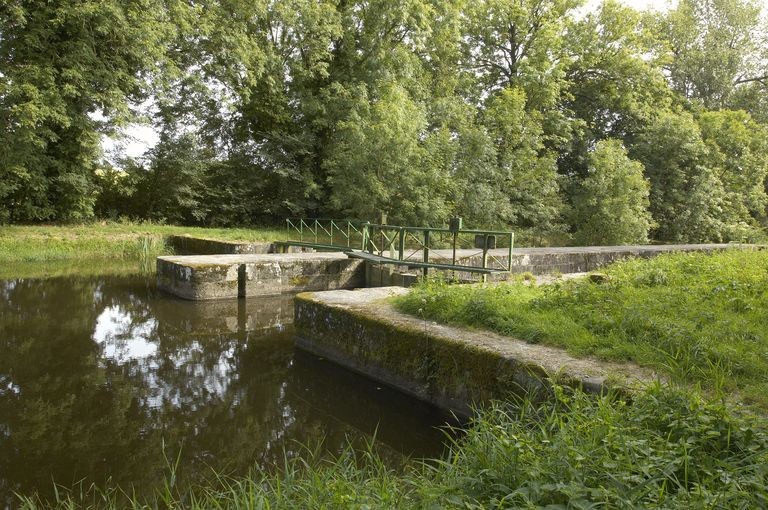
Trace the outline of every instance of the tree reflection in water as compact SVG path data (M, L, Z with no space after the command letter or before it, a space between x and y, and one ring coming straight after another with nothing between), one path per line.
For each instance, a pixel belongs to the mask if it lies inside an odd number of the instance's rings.
M156 487L168 472L167 459L180 458L178 474L185 483L198 483L215 471L244 474L249 468L276 469L285 455L298 456L303 450L299 443L314 445L323 439L326 451L340 451L349 440L360 441L376 431L380 451L396 460L400 452L415 456L436 455L441 452L443 433L435 428L448 419L440 412L293 348L291 297L198 303L182 301L157 292L151 280L140 275L7 280L0 282L0 501L10 501L12 492L52 494L52 481L68 487L78 482L117 485L144 493Z

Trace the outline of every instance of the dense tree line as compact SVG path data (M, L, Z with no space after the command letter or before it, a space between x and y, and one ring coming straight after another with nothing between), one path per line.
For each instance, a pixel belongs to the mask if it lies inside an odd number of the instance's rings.
M628 243L649 241L724 241L755 237L766 225L768 154L768 31L758 0L681 0L670 11L640 13L611 0L588 12L582 0L197 0L6 0L0 9L0 222L70 221L118 216L203 225L254 224L296 215L372 219L385 212L391 222L438 225L457 214L469 225L512 228L536 242ZM109 165L101 152L100 138L135 120L139 105L148 100L160 142L141 159Z

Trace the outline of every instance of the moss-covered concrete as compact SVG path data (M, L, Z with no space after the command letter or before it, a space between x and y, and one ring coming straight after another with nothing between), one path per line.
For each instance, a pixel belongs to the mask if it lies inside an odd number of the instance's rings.
M330 359L348 368L400 389L421 399L462 414L469 414L473 405L523 392L540 392L547 388L549 378L555 378L562 383L581 386L590 391L601 391L610 384L618 389L634 387L654 379L656 375L637 366L574 358L562 350L523 342L493 334L431 323L399 313L388 303L387 298L408 291L397 287L304 293L296 296L294 322L297 332L297 346Z
M168 242L174 249L176 253L186 255L229 254L267 254L275 251L272 243L265 242L253 243L216 240L186 235L173 235L168 237Z
M289 254L232 255L170 256L158 257L157 262L158 287L184 299L199 300L271 295L304 291L355 288L364 285L364 268L361 261L349 259L345 255L336 253Z

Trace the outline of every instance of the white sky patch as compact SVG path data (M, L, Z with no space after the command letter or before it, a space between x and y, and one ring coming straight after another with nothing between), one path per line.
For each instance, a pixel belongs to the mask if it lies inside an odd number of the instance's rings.
M640 11L649 10L654 10L662 12L675 7L678 2L675 0L619 0L624 4Z
M620 3L639 11L646 11L651 10L659 12L664 12L674 8L677 4L677 0L619 0ZM594 11L596 11L603 2L603 0L588 0L580 11L585 14Z
M122 130L122 136L118 137L103 136L102 141L102 147L108 160L113 164L123 157L135 158L139 158L143 156L145 152L155 146L159 140L158 134L153 126L145 124L130 124Z

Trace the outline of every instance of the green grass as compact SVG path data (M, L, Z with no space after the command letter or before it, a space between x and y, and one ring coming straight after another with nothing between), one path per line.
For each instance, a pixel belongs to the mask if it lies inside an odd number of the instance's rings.
M515 283L495 285L451 286L438 282L428 282L395 302L402 311L432 320L487 329L519 339L561 347L578 356L594 356L605 359L637 362L676 380L699 385L709 391L737 392L740 398L768 410L768 251L731 250L714 254L677 254L663 255L650 260L631 260L606 267L607 282L595 283L586 278L537 287Z
M208 484L189 489L176 486L173 471L152 499L141 500L124 490L87 488L60 492L51 508L100 508L281 509L285 508L352 509L634 508L765 508L768 504L768 431L757 418L719 403L708 402L690 391L656 385L635 396L631 403L608 396L596 397L555 387L553 399L540 405L527 401L498 403L480 412L465 436L452 444L451 453L443 460L411 463L399 471L388 467L372 450L357 452L350 447L334 460L322 460L310 452L301 459L287 460L284 469L274 475L257 472L238 478L214 476ZM29 510L49 507L34 498L23 498L22 508Z
M186 234L219 240L256 242L283 239L286 233L277 229L260 228L248 229L216 229L162 225L147 223L109 223L108 222L68 226L0 226L0 264L91 258L106 259L152 259L157 255L171 253L165 242L165 238L170 235Z

